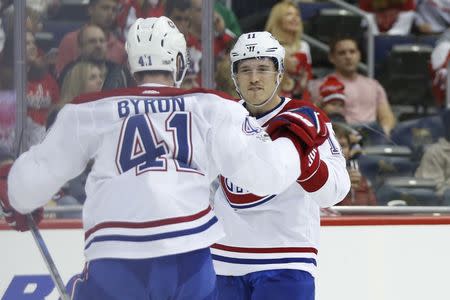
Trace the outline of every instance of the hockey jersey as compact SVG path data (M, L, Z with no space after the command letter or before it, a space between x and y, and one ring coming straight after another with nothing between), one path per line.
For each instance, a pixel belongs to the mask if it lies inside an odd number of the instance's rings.
M349 191L350 183L344 158L337 140L334 135L331 123L326 123L330 132L330 138L319 147L319 151L322 162L327 164L329 175L325 185L315 192L307 193L299 183L293 183L281 193L262 196L257 196L242 188L231 179L224 176L220 176L220 186L215 193L214 202L214 208L215 212L224 225L226 236L211 247L215 270L218 275L239 276L258 271L277 269L294 269L303 270L315 275L319 242L320 216L320 207L329 207L341 201ZM278 114L289 109L311 104L306 102L282 98L282 102L275 109L256 119L262 126L266 126L271 119Z
M86 184L86 198L83 209L83 224L85 232L85 255L88 261L100 258L117 258L140 259L182 253L208 247L223 236L223 230L209 204L209 184L220 173L257 194L277 193L284 189L299 176L299 157L292 142L284 138L273 142L243 107L232 101L227 101L218 95L201 89L188 91L179 89L152 85L85 95L75 100L75 104L68 104L60 112L44 141L19 157L12 167L8 180L8 189L11 205L21 213L28 213L49 201L51 197L65 182L81 173L90 160L94 162Z

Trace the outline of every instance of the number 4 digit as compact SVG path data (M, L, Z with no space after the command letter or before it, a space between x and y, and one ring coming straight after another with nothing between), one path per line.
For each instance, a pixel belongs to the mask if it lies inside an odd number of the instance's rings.
M169 153L169 148L164 141L158 141L150 118L146 115L136 115L125 119L123 124L116 157L116 164L120 174L136 167L136 174L140 174L147 171L163 171L167 170L167 161L166 157ZM191 122L191 116L189 112L178 112L170 115L166 121L166 131L173 133L174 149L173 158L177 171L198 172L191 167L192 153Z
M162 157L167 153L167 145L163 142L158 142L151 122L147 115L136 115L126 119L123 124L118 150L116 157L116 163L120 173L123 173L135 167L137 168L135 173L139 174L148 171L157 171L166 170L166 158Z

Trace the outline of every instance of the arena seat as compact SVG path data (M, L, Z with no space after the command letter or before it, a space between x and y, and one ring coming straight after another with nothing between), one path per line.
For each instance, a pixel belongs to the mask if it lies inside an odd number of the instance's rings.
M405 105L425 108L434 104L434 101L431 92L431 81L429 69L429 62L431 53L433 49L429 45L413 44L405 44L401 45L395 45L392 49L383 69L383 76L379 78L381 83L385 88L389 98L391 105Z
M377 201L379 205L390 205L389 203L394 200L403 200L408 205L433 206L440 205L441 201L435 192L436 190L436 184L433 180L427 179L423 179L412 177L392 177L385 180L382 186L379 187L376 191Z

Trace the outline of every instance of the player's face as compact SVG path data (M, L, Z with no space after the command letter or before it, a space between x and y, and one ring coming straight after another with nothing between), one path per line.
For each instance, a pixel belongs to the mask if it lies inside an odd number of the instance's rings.
M357 68L361 58L360 53L355 42L352 40L343 40L337 43L333 53L330 54L330 61L334 64L337 71L345 75L351 75L357 71Z
M267 100L275 90L278 73L275 68L274 63L271 58L257 58L241 61L238 65L236 79L240 92L247 103L255 105L259 104Z

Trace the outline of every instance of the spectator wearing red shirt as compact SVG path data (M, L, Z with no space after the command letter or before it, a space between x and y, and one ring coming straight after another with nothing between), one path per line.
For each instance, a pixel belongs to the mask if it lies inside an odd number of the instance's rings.
M38 50L36 45L34 36L31 32L27 32L26 39L27 76L27 93L26 97L27 101L27 124L23 139L24 147L26 149L35 144L39 143L43 140L46 131L45 126L50 108L58 102L60 97L59 88L56 81L49 72L43 57L38 55Z
M119 64L124 64L127 57L124 46L124 42L117 37L114 32L117 29L115 24L116 20L119 0L90 0L88 8L88 12L90 19L88 23L96 25L103 29L107 37L107 59ZM80 54L80 50L78 46L78 35L80 30L76 30L65 35L62 40L59 46L56 67L56 72L58 76L64 67L69 63L77 59Z

